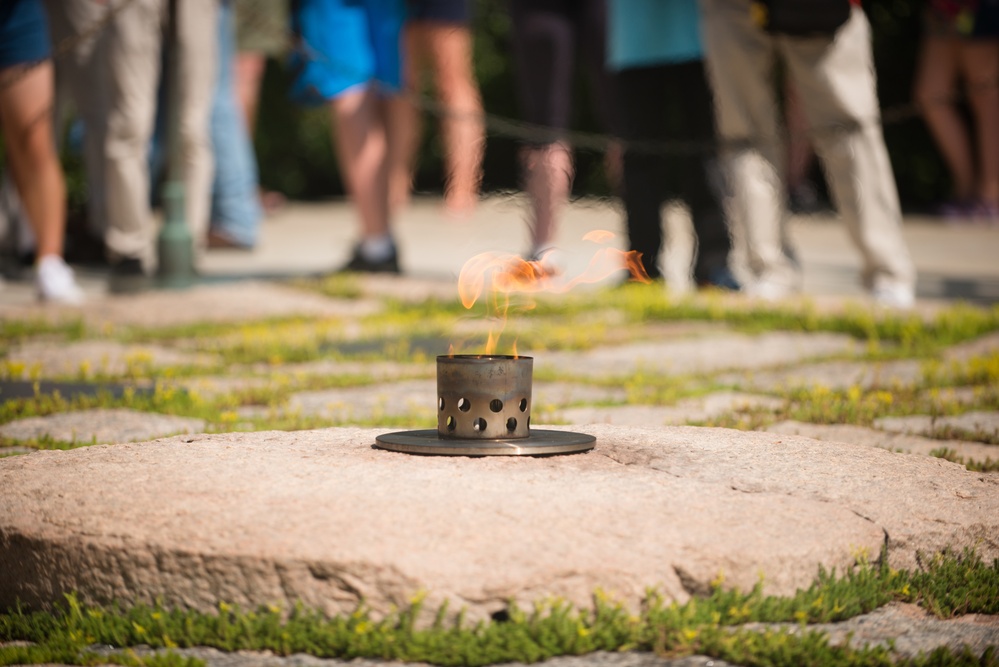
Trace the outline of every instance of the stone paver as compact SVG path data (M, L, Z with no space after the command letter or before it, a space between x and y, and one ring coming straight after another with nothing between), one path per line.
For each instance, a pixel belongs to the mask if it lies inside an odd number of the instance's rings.
M627 375L638 371L661 374L679 375L714 372L733 369L756 369L849 353L858 349L858 343L850 337L833 333L807 334L773 332L754 336L731 333L702 337L690 340L633 343L616 347L605 347L583 352L552 352L535 359L535 368L556 371L574 376L601 377Z
M33 377L36 372L44 378L63 377L79 378L97 375L124 376L132 367L144 373L151 368L161 368L171 366L206 366L219 363L213 355L189 353L154 344L129 345L115 341L97 340L84 340L57 344L49 342L29 342L10 351L4 359L9 362L23 364L22 378Z
M986 356L992 354L999 353L999 332L994 332L978 338L961 344L950 347L944 354L944 358L950 361L966 361L974 357Z
M999 462L999 446L959 440L941 440L898 432L887 431L846 424L813 424L794 421L784 421L766 428L770 432L804 436L814 438L818 440L868 445L894 451L926 455L935 450L950 449L966 460L970 459L981 462L991 459Z
M683 400L671 406L632 405L570 408L561 410L555 413L557 419L562 422L572 424L582 424L601 423L632 426L678 425L700 422L719 417L725 414L756 408L761 408L774 410L783 406L785 401L773 397L731 392L716 392L705 396Z
M151 413L125 409L95 409L53 414L48 416L24 418L0 425L0 435L17 440L26 440L47 437L60 442L87 443L94 442L98 444L132 442L181 433L201 433L205 426L204 420Z
M272 282L256 281L241 281L217 284L203 284L186 290L149 292L144 294L102 299L88 304L86 311L86 320L97 323L109 322L114 324L153 327L173 326L201 322L236 322L298 315L324 317L357 317L376 312L382 307L378 301L361 299L336 299L324 297L315 293Z
M285 412L313 415L344 422L376 419L380 417L417 415L426 417L426 428L436 428L436 379L403 381L395 383L297 393L291 396Z
M942 388L934 388L926 390L920 395L925 398L936 402L943 403L972 404L977 402L985 393L984 388L970 387L946 387Z
M485 618L515 600L525 605L552 594L586 608L598 587L633 606L651 585L678 602L705 591L722 571L727 585L749 590L762 576L766 593L789 594L812 581L819 566L840 570L854 562L859 551L876 554L886 542L892 567L915 568L917 555L974 545L987 562L999 555L999 480L942 460L787 435L685 427L631 428L592 425L585 430L597 437L597 449L582 455L534 458L419 457L373 449L377 428L182 436L149 442L42 452L0 460L0 570L0 607L19 599L29 605L57 601L65 590L77 590L83 601L153 601L211 611L221 599L250 609L258 604L301 602L333 614L352 611L361 598L379 615L425 589L431 611L448 598L454 611L467 606L470 618Z
M302 378L321 376L330 377L343 377L352 376L372 378L379 381L404 378L436 377L436 368L434 360L423 363L402 363L386 361L364 361L319 360L302 363L282 364L276 367L266 364L255 364L250 368L254 373Z
M875 426L883 430L904 433L928 435L939 429L952 429L962 432L972 439L981 434L999 439L999 412L984 412L974 411L955 416L946 416L934 417L927 415L919 415L904 417L890 417L875 420Z
M760 391L777 391L820 386L832 389L845 389L856 385L865 389L878 388L890 388L897 385L914 385L922 379L921 361L911 360L875 363L869 362L836 360L814 364L805 364L782 369L730 374L718 378L719 383L734 384Z
M583 403L603 403L624 401L627 397L627 392L624 388L560 382L543 382L535 381L533 385L532 402L535 410L544 407L556 408L560 406L566 406Z

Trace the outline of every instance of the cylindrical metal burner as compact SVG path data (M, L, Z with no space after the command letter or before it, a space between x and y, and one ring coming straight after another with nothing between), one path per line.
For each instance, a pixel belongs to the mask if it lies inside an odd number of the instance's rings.
M502 355L442 355L437 358L438 434L441 439L479 440L517 439L529 437L532 389L533 358Z

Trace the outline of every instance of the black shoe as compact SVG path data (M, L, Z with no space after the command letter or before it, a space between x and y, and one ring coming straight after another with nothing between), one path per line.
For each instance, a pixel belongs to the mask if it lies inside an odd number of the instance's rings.
M726 291L739 291L741 287L737 280L730 270L726 267L721 267L709 271L706 276L701 276L696 279L698 288L714 288Z
M112 262L109 277L109 291L116 294L140 292L149 288L150 281L143 268L140 260L136 258L125 258Z
M393 246L391 255L383 260L373 262L366 259L362 254L360 245L356 246L351 260L343 267L337 273L352 272L383 273L388 273L399 274L400 270L398 262L398 253Z

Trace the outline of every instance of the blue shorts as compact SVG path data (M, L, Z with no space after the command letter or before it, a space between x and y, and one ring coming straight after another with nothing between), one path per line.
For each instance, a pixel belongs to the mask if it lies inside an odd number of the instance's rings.
M17 65L43 61L51 55L51 47L46 16L41 0L0 0L0 70Z
M405 16L404 0L294 0L292 7L292 22L297 41L291 56L290 66L293 76L291 95L296 101L307 104L322 104L353 88L373 83L391 94L401 90L401 31Z

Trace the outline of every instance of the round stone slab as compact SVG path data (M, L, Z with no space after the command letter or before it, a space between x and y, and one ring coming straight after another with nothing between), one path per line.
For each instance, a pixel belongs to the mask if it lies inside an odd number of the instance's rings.
M564 454L588 451L594 447L596 439L593 435L553 430L531 429L529 437L503 440L481 439L442 439L436 430L428 429L392 433L376 436L376 448L412 454L466 456L531 456Z
M748 591L762 579L765 592L788 596L812 583L820 567L841 572L862 557L875 558L886 545L892 567L917 568L916 555L974 547L987 563L999 556L999 475L972 472L944 460L791 435L712 428L590 425L572 428L595 437L601 446L574 456L414 456L374 448L377 438L389 429L332 428L315 430L185 435L143 442L46 451L0 459L0 609L20 602L28 608L49 606L73 591L86 603L155 603L212 612L221 601L248 609L271 603L290 610L297 602L330 614L350 614L361 601L377 615L404 607L425 591L428 619L444 601L471 619L483 619L515 602L523 608L553 596L589 608L598 589L637 609L650 586L677 602L710 591L713 581Z

